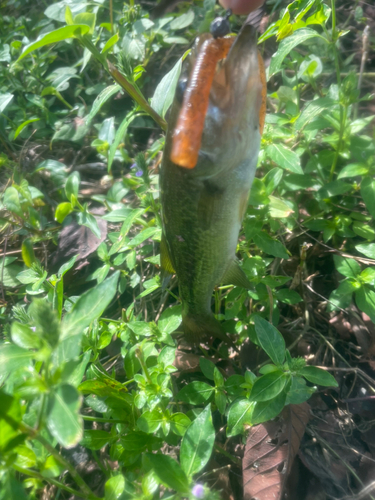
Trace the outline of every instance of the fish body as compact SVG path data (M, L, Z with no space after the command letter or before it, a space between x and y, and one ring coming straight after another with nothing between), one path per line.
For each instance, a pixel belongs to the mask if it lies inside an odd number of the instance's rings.
M160 176L163 231L161 254L161 265L165 272L177 272L184 330L190 339L196 341L206 334L221 337L223 333L219 323L214 317L211 308L212 294L215 286L225 282L244 286L248 283L246 277L238 266L235 255L239 233L256 167L260 143L259 115L262 102L262 88L255 30L250 26L245 26L235 41L225 61L217 72L212 85L197 164L191 169L179 167L170 160L174 131L181 106L181 96L176 95L172 108Z

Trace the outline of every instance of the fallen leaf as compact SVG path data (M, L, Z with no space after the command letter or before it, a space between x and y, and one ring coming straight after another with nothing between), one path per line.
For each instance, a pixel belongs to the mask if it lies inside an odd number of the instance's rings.
M243 476L244 500L277 500L281 499L287 476L290 470L304 433L306 425L309 419L309 406L306 402L299 405L290 405L285 407L279 418L256 426L251 428L247 440L243 462Z

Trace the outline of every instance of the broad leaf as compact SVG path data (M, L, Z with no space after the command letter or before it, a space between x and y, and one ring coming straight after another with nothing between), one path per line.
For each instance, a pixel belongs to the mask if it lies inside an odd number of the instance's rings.
M83 331L91 322L100 317L106 308L111 302L115 295L117 290L117 284L119 276L119 272L115 272L112 276L94 288L83 294L78 300L71 311L65 316L62 325L62 329L61 342L58 348L56 359L59 362L66 361L75 357L79 354L81 348L80 343Z
M174 459L167 455L147 453L145 457L152 467L157 477L165 486L185 495L189 492L189 481L181 467Z
M318 368L314 366L305 366L297 373L307 379L311 383L323 386L327 386L338 387L338 384L334 377L327 371Z
M155 90L154 95L151 101L151 106L158 114L164 118L171 104L172 104L176 88L181 71L183 57L177 61L175 65L162 79Z
M65 26L44 35L38 40L26 46L24 50L17 60L17 62L33 51L47 45L55 43L74 37L78 37L83 35L89 32L89 26L83 24L81 25L77 25Z
M72 448L82 439L83 431L83 421L79 414L79 410L81 406L81 397L76 389L72 386L65 384L58 387L49 397L47 421L47 426L52 435L56 438L59 443L66 448Z
M284 339L277 329L267 321L263 318L259 316L255 316L254 319L255 328L257 335L258 340L261 346L271 359L276 365L280 365L284 362L285 356L285 343Z
M246 399L235 401L229 409L228 416L227 436L230 437L235 436L244 432L244 426L252 424L252 414L255 404L254 402L251 402Z
M212 422L211 409L209 404L191 424L186 431L182 440L180 454L181 467L189 478L201 470L207 463L210 459L215 439L215 430Z
M262 376L256 380L252 388L250 396L251 401L267 401L276 397L284 388L287 381L287 376L281 370L277 370Z
M266 153L268 157L276 163L276 165L286 170L288 170L296 174L304 174L300 164L300 159L298 155L293 151L280 144L276 143L270 145L266 147Z
M202 404L206 402L211 396L215 388L206 383L198 381L194 381L186 386L178 393L176 397L177 401L181 401L192 404Z

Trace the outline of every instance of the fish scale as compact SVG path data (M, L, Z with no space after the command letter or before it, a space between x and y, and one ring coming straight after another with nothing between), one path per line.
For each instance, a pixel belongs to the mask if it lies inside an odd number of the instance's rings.
M181 106L181 98L176 97L172 107L161 170L160 179L163 231L161 255L161 266L167 272L176 272L178 278L184 331L191 340L198 341L205 335L223 338L224 333L220 324L215 318L211 310L212 294L215 287L223 282L248 287L249 282L237 262L235 255L240 228L256 166L260 142L259 122L262 105L262 82L256 45L255 29L246 25L235 41L226 59L215 76L210 95L208 110L204 120L204 126L198 160L194 168L183 168L172 162L170 157L175 129Z

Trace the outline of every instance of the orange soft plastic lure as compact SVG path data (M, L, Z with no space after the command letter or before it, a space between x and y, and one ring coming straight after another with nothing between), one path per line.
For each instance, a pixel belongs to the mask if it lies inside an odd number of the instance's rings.
M181 109L176 126L172 142L171 161L181 167L190 169L195 168L198 158L205 118L209 103L209 96L213 80L215 75L217 63L226 57L235 38L218 38L216 39L209 39L205 41L200 51L193 69L185 92Z
M210 92L216 70L217 63L226 57L233 43L235 38L215 38L206 40L201 49L195 64L185 92L181 109L176 126L172 142L171 161L177 165L192 170L197 164L206 114L208 109ZM266 112L266 100L267 94L266 79L263 60L259 52L258 55L259 74L262 86L262 99L259 116L260 135L263 131Z

